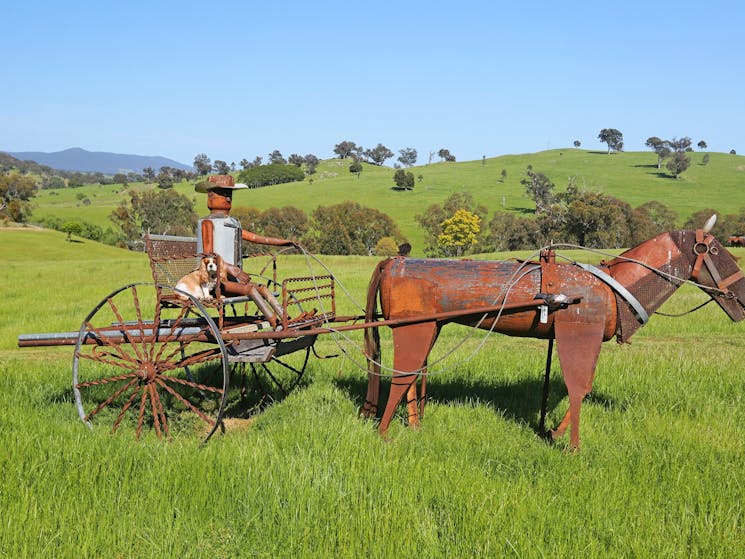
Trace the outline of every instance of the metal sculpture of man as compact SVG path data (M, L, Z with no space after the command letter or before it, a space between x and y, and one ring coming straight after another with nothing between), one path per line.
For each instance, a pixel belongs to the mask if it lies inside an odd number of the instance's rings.
M225 294L249 296L274 328L277 323L277 315L282 313L281 306L266 286L252 282L249 275L242 270L242 241L271 246L296 247L296 243L290 240L263 236L242 229L239 221L230 215L233 191L247 188L245 184L235 183L231 175L215 175L197 184L194 190L207 194L207 204L210 214L206 217L199 220L197 236L198 240L197 251L204 254L218 254L225 269L236 281L227 280L222 283L222 289Z

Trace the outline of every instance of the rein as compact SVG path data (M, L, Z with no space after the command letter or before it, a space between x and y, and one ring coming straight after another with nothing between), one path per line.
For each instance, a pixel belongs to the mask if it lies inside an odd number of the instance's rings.
M702 308L715 300L713 298L709 298L707 301L682 313L673 314L669 313L664 313L657 311L653 312L656 315L673 318L677 318L685 316L694 312Z

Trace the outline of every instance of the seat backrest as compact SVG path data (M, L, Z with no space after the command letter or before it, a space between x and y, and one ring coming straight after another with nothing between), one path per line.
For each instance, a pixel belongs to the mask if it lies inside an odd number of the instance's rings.
M154 283L173 286L185 275L196 269L199 265L196 237L188 237L164 235L145 234L145 245L151 267Z

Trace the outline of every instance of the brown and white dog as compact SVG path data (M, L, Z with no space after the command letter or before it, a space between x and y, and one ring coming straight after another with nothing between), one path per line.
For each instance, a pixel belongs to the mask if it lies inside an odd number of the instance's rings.
M208 256L203 258L198 268L181 278L175 286L176 289L190 294L198 300L210 299L214 297L214 292L219 278L222 281L227 281L227 276L224 267L220 266L217 257ZM188 297L182 293L177 292L177 296L183 300L188 300Z

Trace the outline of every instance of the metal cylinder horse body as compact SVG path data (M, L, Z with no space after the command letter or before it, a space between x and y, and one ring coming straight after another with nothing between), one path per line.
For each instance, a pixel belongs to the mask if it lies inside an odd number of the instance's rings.
M715 238L702 230L664 233L628 251L598 268L576 263L555 263L552 252L543 252L539 262L446 260L394 258L380 262L374 273L368 290L367 315L369 320L375 315L378 297L384 319L407 318L408 322L393 327L393 370L391 390L379 427L381 433L386 433L399 401L408 393L409 425L418 426L420 409L417 405L416 378L421 375L426 380L427 358L442 326L451 321L510 335L556 340L560 363L569 398L569 409L552 436L562 436L571 423L570 446L579 447L579 424L581 401L591 391L601 343L615 337L625 342L682 283L692 277L714 298L733 320L745 319L745 279L733 258ZM366 417L376 415L380 388L380 346L377 330L366 330L366 350L370 361L367 397L362 412Z

